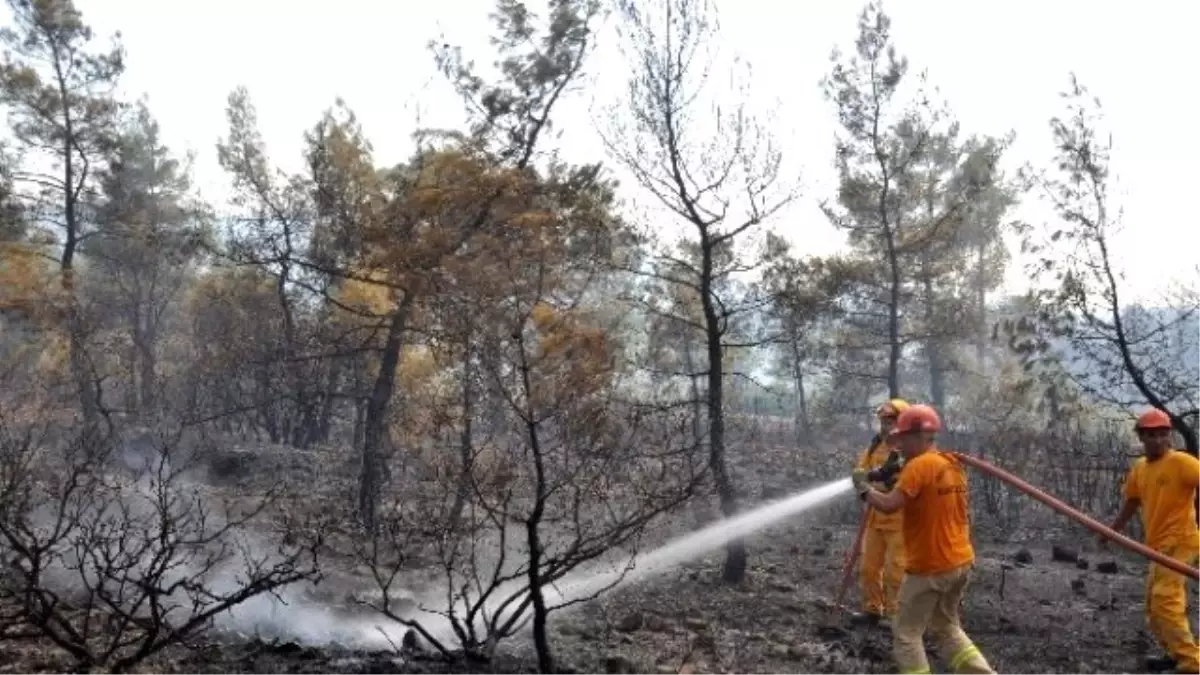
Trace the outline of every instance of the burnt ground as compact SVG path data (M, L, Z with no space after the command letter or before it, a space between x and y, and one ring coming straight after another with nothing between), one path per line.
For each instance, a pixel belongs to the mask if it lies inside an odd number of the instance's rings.
M556 619L552 639L561 666L580 672L678 672L686 661L697 672L764 672L873 673L894 672L889 653L890 635L885 628L851 627L846 615L835 616L830 608L853 527L822 525L814 518L751 539L752 563L746 583L731 587L719 582L722 558L719 553L666 573L656 579L619 589ZM1143 564L1123 558L1116 573L1107 574L1052 560L1049 548L1031 548L1033 563L1022 565L1010 563L1019 546L980 545L977 573L965 603L965 627L999 672L1096 673L1141 672L1144 657L1156 654L1144 629L1141 607ZM192 651L176 650L153 659L140 669L144 672L535 672L528 638L517 637L493 665L400 659L387 652L363 653L337 647L316 647L251 639L215 641ZM0 672L61 671L65 664L37 647L0 643ZM850 603L857 602L857 590L851 589Z
M846 615L835 616L829 601L839 583L842 555L852 533L843 530L826 543L828 528L813 527L759 540L747 583L733 589L720 584L720 555L653 584L620 592L560 623L556 643L563 657L576 654L586 669L635 672L676 672L685 660L693 662L698 672L895 672L890 657L890 632L885 628L852 627ZM1032 549L1033 564L1002 569L1018 548L981 546L976 575L965 604L965 627L999 672L1139 672L1152 644L1143 633L1141 564L1122 561L1115 575L1077 569L1076 564L1051 561L1050 549ZM850 603L857 603L857 590L850 591Z
M600 598L554 616L551 639L560 667L579 672L762 672L871 673L895 672L890 657L890 633L884 628L852 627L846 615L833 613L830 603L840 582L843 557L856 530L857 506L849 496L748 539L750 567L746 582L732 587L719 581L724 553L720 550L647 581L618 588ZM1146 632L1142 609L1145 562L1135 557L1085 551L1087 570L1073 562L1052 560L1051 544L1091 546L1092 536L1083 530L1062 528L1063 520L1035 509L1027 512L1013 544L992 538L984 521L976 527L977 569L964 606L964 626L998 672L1097 673L1142 672L1145 657L1160 655ZM401 658L391 652L364 652L332 645L315 646L234 634L209 637L194 649L173 648L140 665L140 672L189 673L257 672L262 673L365 673L536 672L531 642L526 634L507 641L493 664L449 663L437 659ZM797 475L794 450L755 454L753 471L744 476L761 499L786 493L814 480ZM0 641L0 672L63 672L71 664L44 645ZM1117 559L1116 573L1099 573L1095 563ZM680 524L654 538L674 535L691 524ZM1024 564L1014 561L1023 547L1032 559ZM859 602L855 585L846 598L853 608ZM942 667L931 650L935 672ZM829 467L825 474L836 475L839 467Z

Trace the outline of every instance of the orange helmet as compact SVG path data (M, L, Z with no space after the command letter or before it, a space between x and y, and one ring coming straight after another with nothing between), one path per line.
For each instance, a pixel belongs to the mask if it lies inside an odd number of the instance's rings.
M941 423L938 414L930 405L912 405L901 412L890 435L895 435L910 432L936 432L941 430Z
M907 401L899 398L893 398L882 404L876 411L876 416L882 418L892 416L897 416L909 408L910 406Z
M1154 408L1144 413L1138 417L1135 427L1136 430L1167 429L1171 429L1173 425L1167 413L1160 409Z

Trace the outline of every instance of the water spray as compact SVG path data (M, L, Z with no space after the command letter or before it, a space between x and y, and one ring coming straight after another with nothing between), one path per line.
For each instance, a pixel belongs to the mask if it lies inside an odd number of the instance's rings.
M672 540L660 547L615 564L599 564L574 571L555 581L545 585L542 590L548 604L560 607L585 600L620 586L645 580L721 547L733 539L749 535L827 502L851 490L850 478L842 478L719 521L702 529ZM377 621L362 619L359 624L361 635L358 644L383 649L394 643L399 644L404 629L388 630L378 625ZM434 637L443 643L455 641L454 629L447 617L426 609L418 609L405 618L421 621L424 628ZM519 599L507 609L501 610L499 601L486 603L484 614L507 614L523 604ZM521 582L513 581L507 590L496 593L500 597L507 597L519 591ZM527 607L519 611L523 622L531 610ZM462 601L459 601L458 616L462 616ZM527 621L522 630L530 628Z
M598 565L571 573L543 588L548 603L561 606L589 598L605 590L653 577L688 560L694 559L723 545L731 539L751 534L814 507L850 490L850 479L844 478L759 507L671 541L657 549L636 555L624 565ZM1200 571L1164 555L1114 531L1025 481L981 459L959 453L949 453L966 464L997 478L1096 532L1153 561L1193 579L1200 578ZM349 632L357 633L357 645L384 649L398 643L403 636L404 628L380 626L377 620L360 619L344 623ZM846 563L833 611L840 609L862 547L870 506L863 509L857 534L846 558ZM454 635L448 618L417 609L409 618L419 620L437 638L453 641ZM489 603L488 614L499 610L493 603Z

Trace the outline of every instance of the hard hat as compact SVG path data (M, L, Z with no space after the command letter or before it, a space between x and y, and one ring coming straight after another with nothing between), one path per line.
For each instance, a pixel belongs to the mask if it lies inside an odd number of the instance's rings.
M910 432L938 432L941 428L941 423L938 414L930 405L912 405L901 412L890 434L895 435Z
M893 398L882 404L876 411L877 417L897 416L910 407L907 401L899 398Z
M1138 430L1165 429L1171 429L1173 425L1167 413L1160 409L1154 408L1144 413L1138 417L1135 427Z

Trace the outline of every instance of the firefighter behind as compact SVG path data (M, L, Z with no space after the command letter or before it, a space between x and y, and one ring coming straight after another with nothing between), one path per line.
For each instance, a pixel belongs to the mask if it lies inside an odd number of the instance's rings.
M865 612L855 617L855 621L872 624L884 622L895 614L897 605L897 593L904 576L905 557L902 530L902 512L887 514L867 506L867 520L862 547L860 582ZM868 477L882 479L869 484L881 491L892 490L901 464L899 453L894 449L889 434L895 423L898 415L910 406L906 401L896 398L885 402L877 411L878 433L857 461L855 468L874 473Z
M899 590L898 611L892 623L894 657L901 673L929 673L930 669L923 643L924 633L928 630L951 669L959 673L994 673L986 659L961 627L959 612L974 562L968 514L968 484L964 467L951 455L940 452L935 445L936 435L942 426L934 408L914 404L899 415L891 434L906 461L893 490L881 493L870 486L866 471L857 468L852 477L856 489L874 509L892 514L903 508L902 528L906 552L906 575Z
M1153 409L1138 417L1135 429L1142 444L1144 456L1135 461L1124 482L1124 504L1110 527L1119 533L1140 508L1146 546L1195 568L1200 554L1200 532L1196 520L1195 503L1200 474L1200 459L1171 447L1171 420L1163 410ZM1179 672L1200 673L1200 650L1189 626L1186 581L1182 575L1152 562L1149 566L1146 588L1145 609L1149 628L1170 655L1169 659L1150 659L1147 664L1151 670L1165 670L1175 667Z

